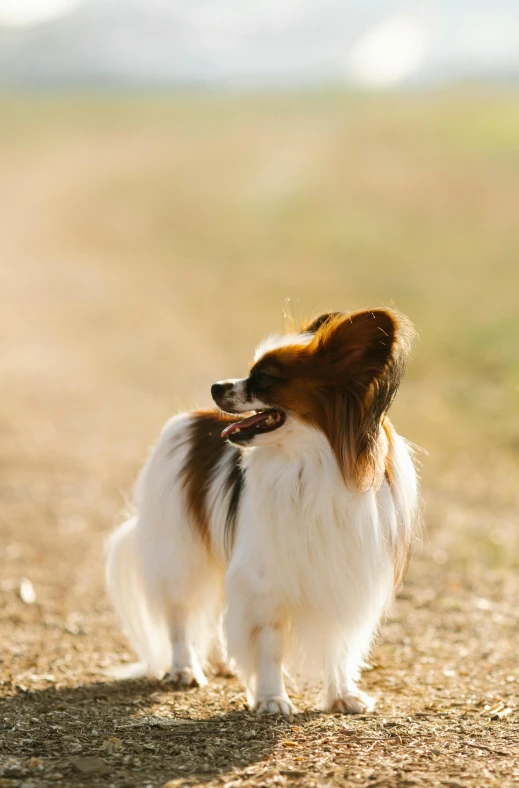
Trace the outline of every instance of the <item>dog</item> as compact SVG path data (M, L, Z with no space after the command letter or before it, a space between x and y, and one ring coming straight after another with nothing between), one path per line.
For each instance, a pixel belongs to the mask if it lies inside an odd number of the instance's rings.
M418 511L418 485L411 444L397 434L386 415L402 379L415 329L404 316L386 308L365 311L325 313L303 325L299 332L269 337L258 346L250 372L245 378L216 382L210 391L218 409L176 415L166 425L136 485L136 514L114 532L108 543L106 569L108 593L136 652L148 674L162 677L169 669L171 680L182 686L205 685L205 666L226 671L226 657L244 681L250 706L259 712L292 714L295 710L284 685L288 669L324 682L323 709L346 713L365 713L373 709L374 701L357 687L360 671L381 621L392 601L406 569Z

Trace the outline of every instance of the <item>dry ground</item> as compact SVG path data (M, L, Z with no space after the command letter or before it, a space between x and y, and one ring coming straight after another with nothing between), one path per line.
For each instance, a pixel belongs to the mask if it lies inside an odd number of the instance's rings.
M4 97L0 103L0 421L1 637L0 786L108 786L215 785L510 786L519 784L519 676L518 667L519 567L517 390L519 382L519 103L516 96L479 93L369 100L338 95L264 98ZM379 702L374 715L355 718L314 713L313 693L297 687L293 693L301 712L291 721L251 716L237 680L215 679L205 690L182 693L157 682L114 683L104 675L108 667L131 659L103 590L102 542L122 514L137 471L165 418L180 407L208 403L208 388L215 379L244 373L254 343L266 332L280 329L285 296L296 314L392 302L412 317L422 334L392 416L404 435L429 449L422 468L426 531L390 620L384 626L362 684Z

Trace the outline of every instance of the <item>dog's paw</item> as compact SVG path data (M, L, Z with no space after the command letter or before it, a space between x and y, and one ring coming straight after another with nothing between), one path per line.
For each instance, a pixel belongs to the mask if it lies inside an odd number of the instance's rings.
M269 696L271 697L259 698L254 705L254 709L257 713L264 714L282 714L286 716L290 716L296 713L296 709L287 696Z
M234 678L235 674L226 662L216 662L212 663L211 667L213 674L217 677L230 678Z
M185 688L192 687L204 687L207 683L207 679L201 671L195 671L190 667L181 668L172 670L166 680L176 686Z
M328 703L327 710L334 713L353 714L365 714L373 711L375 703L371 697L358 689L334 699Z

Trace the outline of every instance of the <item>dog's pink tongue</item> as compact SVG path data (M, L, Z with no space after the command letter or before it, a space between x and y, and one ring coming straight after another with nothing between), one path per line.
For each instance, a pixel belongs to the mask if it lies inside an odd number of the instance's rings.
M226 437L231 434L237 429L241 430L242 429L254 426L259 423L266 420L269 414L267 413L259 413L238 422L230 423L221 433L221 437Z

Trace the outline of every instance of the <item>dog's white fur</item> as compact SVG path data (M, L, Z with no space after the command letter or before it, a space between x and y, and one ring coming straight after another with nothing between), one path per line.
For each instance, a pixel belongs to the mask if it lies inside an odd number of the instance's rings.
M303 668L324 678L324 707L331 710L362 713L372 708L373 701L356 687L359 671L381 619L394 596L394 547L409 541L417 511L417 481L408 443L396 434L392 442L392 483L386 480L362 493L349 490L341 475L332 450L323 432L290 415L280 429L258 436L244 453L245 483L238 513L235 542L230 556L224 539L228 500L223 484L235 449L227 444L208 493L209 547L190 521L180 473L189 449L186 438L194 416L187 414L170 419L139 479L136 492L136 515L119 527L109 540L107 562L107 578L110 595L134 648L150 674L161 676L169 669L175 682L205 684L203 666L207 659L221 664L220 619L224 615L226 650L246 684L251 705L259 711L290 713L294 710L284 685L283 667ZM250 410L251 402L241 402L244 390L243 381L233 381L234 410Z

